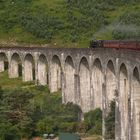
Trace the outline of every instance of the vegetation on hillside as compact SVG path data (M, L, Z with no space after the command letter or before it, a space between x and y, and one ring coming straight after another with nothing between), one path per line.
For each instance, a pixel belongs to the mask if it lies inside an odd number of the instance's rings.
M8 40L13 42L38 43L54 43L58 46L64 47L65 45L69 44L73 47L78 45L82 47L87 46L91 39L140 39L140 8L140 4L139 0L115 0L113 1L107 0L51 0L18 0L0 0L0 37L1 41Z
M59 131L72 131L73 129L73 123L78 121L78 110L79 110L78 106L70 104L68 105L62 105L61 100L60 94L55 94L49 95L48 91L42 87L36 87L36 88L25 90L19 89L3 91L2 89L0 92L0 139L3 140L18 140L22 138L29 138L33 136L45 134L43 133L53 133L58 134Z
M33 136L42 136L43 133L53 133L57 135L60 132L77 132L92 135L102 135L102 111L99 109L92 110L84 114L84 121L80 120L81 113L81 109L76 105L69 103L65 105L62 104L61 93L59 92L54 93L50 93L47 87L41 86L35 86L34 83L27 83L29 82L23 83L21 78L11 79L8 78L8 72L6 71L0 74L0 86L3 88L0 88L0 140L14 140L22 138L29 138ZM106 123L106 138L113 139L115 135L115 103L116 102L112 101L110 106L111 108L109 113L105 121Z
M8 70L5 71L0 73L0 87L2 87L2 89L10 89L8 90L18 88L23 88L34 87L35 84L34 81L30 82L24 82L22 81L22 77L11 79L8 78Z
M108 139L115 139L115 101L113 100L110 104L110 111L108 115L105 120L106 131L105 138Z
M21 78L13 79L8 79L7 72L0 74L0 84L2 88L0 88L0 140L18 140L22 138L30 138L34 136L41 136L45 133L53 133L57 135L60 132L77 132L91 135L96 134L100 135L102 132L102 113L100 109L97 109L94 111L89 112L85 114L85 121L81 121L81 110L78 106L71 103L66 104L62 104L61 93L59 92L54 93L50 93L47 87L41 86L33 86L33 83L25 83L27 84L21 82ZM16 81L18 83L14 86ZM7 82L7 87L6 85Z
M50 94L47 88L40 86L38 87L30 88L26 89L22 89L4 90L0 89L0 139L3 140L18 140L22 138L30 138L34 136L41 136L46 133L52 134L52 133L56 135L60 132L70 132L74 133L75 132L84 133L88 133L92 135L95 134L101 135L102 129L102 113L100 109L95 110L85 114L85 119L84 121L80 121L80 117L81 111L79 107L78 106L71 103L65 104L67 105L62 104L61 97L60 93L56 93Z

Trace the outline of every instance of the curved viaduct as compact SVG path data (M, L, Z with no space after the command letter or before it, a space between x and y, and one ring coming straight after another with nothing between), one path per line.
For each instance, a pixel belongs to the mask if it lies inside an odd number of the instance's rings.
M35 80L36 84L43 85L48 85L52 93L61 89L62 93L62 97L63 103L72 102L81 106L83 113L93 109L100 107L103 111L103 137L105 132L104 118L108 114L110 102L115 98L116 104L116 117L115 126L116 130L115 137L116 140L140 140L140 52L136 51L125 50L107 49L63 49L41 48L34 47L30 48L24 47L0 47L0 72L5 71L5 62L8 61L8 66L9 78L15 78L22 74L23 81L30 81Z

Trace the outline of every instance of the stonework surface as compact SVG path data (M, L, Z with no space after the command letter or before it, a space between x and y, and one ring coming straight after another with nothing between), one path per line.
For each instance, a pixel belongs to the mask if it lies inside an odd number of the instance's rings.
M48 85L51 92L54 92L60 90L62 91L62 99L64 103L72 102L79 105L84 113L94 109L100 107L103 111L103 122L105 117L108 113L110 109L110 103L114 98L116 102L116 117L115 126L116 130L115 137L116 140L140 140L140 52L138 51L109 49L98 48L100 49L63 49L41 48L34 47L30 48L20 47L0 47L0 72L4 71L6 62L8 63L9 78L15 78L19 76L19 66L21 66L22 75L23 81L30 81L35 80L36 84L43 85ZM104 122L103 125L103 137L105 132Z

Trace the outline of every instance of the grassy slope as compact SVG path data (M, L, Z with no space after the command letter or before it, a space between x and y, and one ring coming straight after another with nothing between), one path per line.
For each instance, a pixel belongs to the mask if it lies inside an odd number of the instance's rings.
M24 88L32 86L34 86L34 82L22 82L22 81L21 77L17 78L11 79L8 78L8 72L6 71L1 73L0 74L0 87L2 87L4 89L9 89L20 88L20 87Z
M72 41L64 41L62 38L69 35L69 31L65 30L58 34L52 39L51 43L52 47L55 42L57 45L57 47L88 47L89 41L93 38L100 39L104 39L104 40L108 39L112 39L112 32L114 24L120 16L121 15L126 11L134 11L139 8L140 8L140 3L139 3L135 5L133 5L131 4L118 7L112 11L104 13L108 16L108 20L109 24L105 27L103 27L99 29L95 32L93 28L89 29L85 34L81 34L80 37L80 39L75 43L70 42ZM5 30L4 32L0 24L0 42L21 42L34 44L44 44L48 43L45 39L41 39L37 38L30 33L25 31L22 27L18 26L16 26L9 31L8 34ZM50 15L58 17L63 21L64 21L64 24L67 24L67 22L65 22L66 14L66 7L62 4L64 4L64 0L36 0L32 3L31 7L33 10L34 12L38 6L44 7L50 11L49 14ZM73 9L74 14L76 17L80 17L81 15L82 14L78 12L76 8L74 11ZM94 32L94 36L93 34Z

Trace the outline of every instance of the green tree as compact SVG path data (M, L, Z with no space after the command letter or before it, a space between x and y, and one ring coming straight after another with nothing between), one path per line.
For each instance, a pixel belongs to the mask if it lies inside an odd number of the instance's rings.
M85 118L85 122L88 124L89 128L88 129L89 133L96 134L97 134L101 135L102 133L102 113L101 109L98 108L92 111L87 112L89 113L85 113L84 118Z
M107 139L115 139L115 101L112 101L110 105L110 111L108 115L105 120L106 128L106 135L105 135Z

